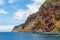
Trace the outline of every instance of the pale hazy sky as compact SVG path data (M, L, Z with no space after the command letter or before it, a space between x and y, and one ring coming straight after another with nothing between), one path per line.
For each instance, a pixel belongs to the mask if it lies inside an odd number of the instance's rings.
M38 12L39 7L46 1L44 0L0 0L0 32L10 32L13 28L15 25L20 25L18 24L24 23L29 15L36 12L37 10Z

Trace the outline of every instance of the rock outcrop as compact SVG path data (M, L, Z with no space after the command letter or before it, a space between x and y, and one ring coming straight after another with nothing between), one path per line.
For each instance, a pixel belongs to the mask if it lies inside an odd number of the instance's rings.
M54 32L55 33L60 32L60 0L46 0L46 2L42 5L41 6L39 9L39 11L33 14L28 17L26 22L22 25L16 26L13 30L12 32L35 32L39 33L48 32ZM22 27L21 28L21 26L22 26Z

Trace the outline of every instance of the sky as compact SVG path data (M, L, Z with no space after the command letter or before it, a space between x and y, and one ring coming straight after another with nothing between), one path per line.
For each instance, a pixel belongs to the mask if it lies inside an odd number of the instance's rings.
M42 4L46 1L44 0L0 0L0 32L9 32L15 27L13 26L19 25L23 23L27 20L27 17L33 13L37 12Z

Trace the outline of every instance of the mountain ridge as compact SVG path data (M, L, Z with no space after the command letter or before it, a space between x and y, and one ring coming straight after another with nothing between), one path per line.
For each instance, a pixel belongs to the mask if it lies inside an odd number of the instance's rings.
M60 0L46 0L44 3L44 5L43 3L39 9L39 11L29 16L28 17L26 21L22 26L22 28L19 28L20 26L12 31L13 32L35 32L39 33L46 32L56 32L54 33L60 32Z

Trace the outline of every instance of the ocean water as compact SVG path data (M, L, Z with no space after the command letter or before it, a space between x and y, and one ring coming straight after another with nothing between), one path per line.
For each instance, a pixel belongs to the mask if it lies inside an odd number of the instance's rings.
M46 34L48 35L43 34L33 33L15 33L9 32L11 33L7 32L1 32L0 35L0 40L60 40L60 35L52 35Z

